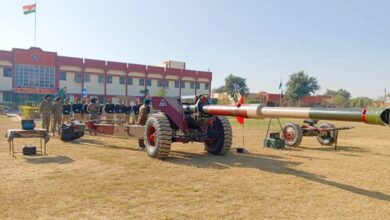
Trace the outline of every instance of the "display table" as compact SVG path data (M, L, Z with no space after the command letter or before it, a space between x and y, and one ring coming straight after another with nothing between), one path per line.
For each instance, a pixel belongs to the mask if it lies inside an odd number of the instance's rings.
M21 129L8 129L7 134L6 132L6 137L9 144L9 151L12 157L16 153L22 153L20 152L15 152L14 147L14 139L17 138L39 138L40 140L40 148L41 150L36 152L40 152L44 155L46 155L46 145L50 138L48 132L44 129L25 130Z

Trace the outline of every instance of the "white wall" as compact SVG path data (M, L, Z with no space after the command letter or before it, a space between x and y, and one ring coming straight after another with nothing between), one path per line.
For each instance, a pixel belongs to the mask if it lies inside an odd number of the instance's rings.
M142 94L141 95L140 91L145 89L145 87L143 86L139 86L139 79L141 78L137 78L133 77L133 85L128 85L128 96L141 96Z
M3 67L0 67L0 90L12 90L13 87L12 82L12 77L4 77L3 74Z
M194 84L194 89L190 89L190 81L186 81L182 81L183 84L185 82L185 88L182 88L181 91L182 91L181 94L183 96L190 95L194 95L195 93L195 86Z
M201 88L197 89L197 94L199 95L204 94L208 95L209 94L209 90L206 90L205 88L205 84L204 82L200 82L200 87ZM209 87L210 89L210 85L209 83Z
M90 82L84 82L84 86L87 88L87 94L90 95L88 94L104 95L104 83L98 83L98 74L90 74Z
M4 102L3 96L3 92L0 92L0 103Z
M73 72L66 72L66 81L64 80L60 80L59 83L59 87L62 88L66 86L67 92L70 93L81 93L82 89L82 85L81 81L78 83L75 82L75 73Z
M107 84L107 95L117 95L124 96L126 91L125 92L126 86L124 83L122 86L119 82L119 76L112 76L112 84Z
M155 96L158 92L159 93L162 88L163 87L157 87L157 84L158 80L156 79L151 79L151 86L147 86L148 91L149 89L149 93L151 96ZM146 84L146 81L145 82Z
M179 96L180 90L179 88L175 88L175 80L169 80L169 88L165 88L166 94L166 96L170 97L174 97Z

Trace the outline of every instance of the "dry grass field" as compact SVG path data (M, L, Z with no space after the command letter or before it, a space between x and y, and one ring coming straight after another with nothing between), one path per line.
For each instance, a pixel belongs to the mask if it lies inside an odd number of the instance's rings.
M57 138L52 138L48 144L48 157L36 156L30 157L19 155L12 159L8 153L8 145L3 135L0 151L0 219L124 219L137 218L160 219L254 219L268 218L331 219L390 219L390 128L353 123L336 122L337 125L353 125L355 129L340 133L339 150L335 151L330 147L320 146L313 137L304 139L301 147L293 149L277 150L262 147L267 121L259 121L249 120L246 126L246 154L237 154L233 150L225 156L213 156L204 152L202 144L174 144L169 158L165 162L149 158L144 152L138 150L136 141L104 137L92 137L88 135L77 141L65 144ZM4 135L7 128L19 128L19 122L2 117L0 121L0 132ZM234 139L234 147L241 144L242 130L233 119ZM39 142L17 139L15 146Z

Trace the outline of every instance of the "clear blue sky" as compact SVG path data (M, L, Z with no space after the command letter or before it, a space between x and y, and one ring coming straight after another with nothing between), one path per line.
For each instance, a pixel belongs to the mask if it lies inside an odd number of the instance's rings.
M380 0L361 1L357 0L281 0L269 1L255 0L251 1L223 0L143 0L113 1L39 0L37 8L37 46L49 51L55 51L62 55L146 64L156 64L166 60L174 60L185 61L190 69L205 70L209 68L213 73L213 88L222 85L225 77L231 72L246 78L251 92L265 91L277 92L280 79L285 83L291 73L303 70L318 79L321 86L320 94L328 88L333 89L343 88L350 91L353 96L367 96L375 98L383 94L385 86L390 92L390 1ZM23 15L21 6L35 1L0 0L0 49L9 50L13 48L28 48L33 45L33 36L34 14Z

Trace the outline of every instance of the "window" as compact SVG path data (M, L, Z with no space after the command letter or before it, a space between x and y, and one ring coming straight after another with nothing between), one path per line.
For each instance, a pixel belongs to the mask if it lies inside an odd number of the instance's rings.
M55 66L28 65L30 64L16 64L14 71L14 81L15 87L28 88L42 88L55 89ZM65 78L66 80L66 71L65 73ZM61 76L63 74L60 74L60 78Z
M146 81L146 85L149 86L151 86L152 82L152 80L151 79L147 79Z
M125 79L127 79L123 76L120 76L119 79L119 84L124 85L125 83Z
M205 83L204 86L205 90L209 90L209 83Z
M190 89L194 89L195 82L194 84L194 82L190 82Z
M84 73L84 82L90 82L90 74L88 73Z
M81 75L80 73L75 73L74 77L74 81L77 83L81 83L81 78L82 80Z
M179 81L177 80L175 81L174 82L174 86L175 88L179 88Z
M132 77L128 77L127 80L127 85L133 85L133 78Z
M200 89L200 82L197 82L196 85L196 89Z
M106 83L108 84L112 84L112 77L113 76L109 75L108 74Z
M3 71L3 77L12 77L12 69L10 68L4 68Z
M11 102L13 101L12 92L4 92L3 95L3 100L0 100L0 102Z
M145 79L144 78L140 78L139 81L139 86L144 86L145 84Z
M169 80L158 80L157 86L160 87L170 88L169 87Z
M185 88L186 82L185 81L181 81L180 85L181 83L181 88Z
M66 81L66 72L60 72L60 80Z
M99 75L98 78L98 83L104 83L105 82L104 77L104 75Z

